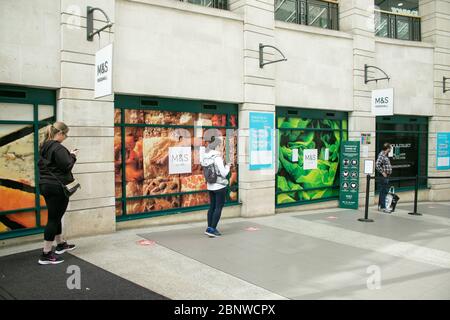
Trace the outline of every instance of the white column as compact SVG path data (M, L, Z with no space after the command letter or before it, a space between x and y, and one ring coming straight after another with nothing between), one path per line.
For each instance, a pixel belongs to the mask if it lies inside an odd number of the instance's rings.
M65 235L70 237L75 236L113 232L115 227L114 168L113 157L114 95L109 96L99 99L94 99L94 76L95 52L114 40L114 29L102 31L100 41L97 35L92 42L86 40L86 11L88 5L98 7L105 11L114 23L115 0L85 1L61 0L61 88L57 94L57 119L64 122L70 127L69 138L65 143L68 148L76 147L80 150L77 163L73 171L76 178L80 181L82 188L71 199L64 221ZM98 29L105 24L105 17L97 11L94 14L94 29Z
M375 160L377 155L375 153L375 118L371 113L371 90L376 88L375 82L364 83L364 64L375 65L375 59L374 17L374 0L342 0L339 1L340 21L340 30L352 34L354 39L353 44L353 77L354 81L353 102L353 112L349 113L349 140L360 140L361 133L370 133L372 137L369 147L369 152L367 157L362 157L363 145L361 145L360 170L360 182L359 205L363 206L365 202L366 190L366 178L364 175L364 159L370 159ZM369 202L372 204L374 200L373 195L375 184L372 182ZM368 76L372 78L379 75L372 72Z
M249 163L248 144L249 112L256 111L275 112L275 63L259 68L259 44L274 45L274 2L270 0L230 0L230 10L242 14L244 18L244 102L239 108L240 139L239 144L239 161L240 167L239 177L240 199L243 203L241 215L247 217L275 214L275 171L249 171ZM274 51L266 48L264 57L267 61L274 59Z

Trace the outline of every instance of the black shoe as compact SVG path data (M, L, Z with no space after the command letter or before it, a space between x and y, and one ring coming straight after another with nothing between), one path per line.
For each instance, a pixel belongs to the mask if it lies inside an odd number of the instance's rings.
M62 257L57 256L51 251L47 253L48 254L42 253L42 254L38 262L38 263L42 265L55 264L59 264L65 261L61 258Z
M55 253L59 255L65 253L67 251L71 251L75 249L76 247L75 245L67 244L67 242L63 242L63 243L57 245L55 251Z

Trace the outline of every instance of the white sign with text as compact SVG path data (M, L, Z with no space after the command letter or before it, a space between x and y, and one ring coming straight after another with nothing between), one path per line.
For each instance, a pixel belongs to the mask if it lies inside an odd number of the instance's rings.
M317 162L318 156L317 158L318 150L316 149L305 149L303 152L303 162L304 170L315 169L317 169Z
M110 44L96 52L95 57L95 82L94 89L95 87L94 97L98 98L112 94L112 64L113 46L114 45Z
M191 147L169 147L169 174L177 174L192 173L192 164Z
M372 114L376 116L392 116L394 113L393 106L394 108L394 91L392 87L387 89L380 89L372 91Z

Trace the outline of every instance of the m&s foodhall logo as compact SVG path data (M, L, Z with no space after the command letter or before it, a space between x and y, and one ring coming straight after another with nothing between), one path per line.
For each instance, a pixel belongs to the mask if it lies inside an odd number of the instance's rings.
M389 103L389 97L387 96L383 97L379 97L375 98L375 106L378 107L387 107L387 106Z
M106 61L98 65L97 66L97 78L97 82L100 82L105 80L108 78L105 76L102 76L102 75L108 72L108 61ZM100 77L101 75L102 77Z
M171 158L170 158L173 163L178 164L183 164L190 161L189 156L188 154L184 153L174 153L176 154L171 154Z

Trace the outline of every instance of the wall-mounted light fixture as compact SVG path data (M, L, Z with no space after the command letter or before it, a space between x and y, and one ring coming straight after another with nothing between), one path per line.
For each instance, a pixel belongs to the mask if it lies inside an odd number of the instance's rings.
M275 63L283 61L287 61L287 58L285 58L284 54L277 48L273 46L269 45L264 45L260 43L259 46L259 62L260 68L263 68L264 65ZM269 47L274 49L280 53L282 55L283 59L275 60L276 61L263 62L263 50L265 47Z
M89 41L93 41L93 38L95 34L101 34L99 33L107 28L111 28L113 24L110 20L108 16L102 9L89 6L87 8L87 40ZM106 17L107 23L105 26L95 31L94 30L93 26L94 22L94 11L97 10L101 12Z
M366 84L371 81L375 81L377 82L380 80L390 80L390 77L381 69L375 66L370 66L366 64L364 66L364 78L365 84ZM373 68L378 70L382 72L385 76L386 77L372 79L368 79L368 70L369 68Z
M444 76L443 79L443 93L447 93L445 92L450 91L450 88L446 88L446 81L449 80L450 80L450 78Z

